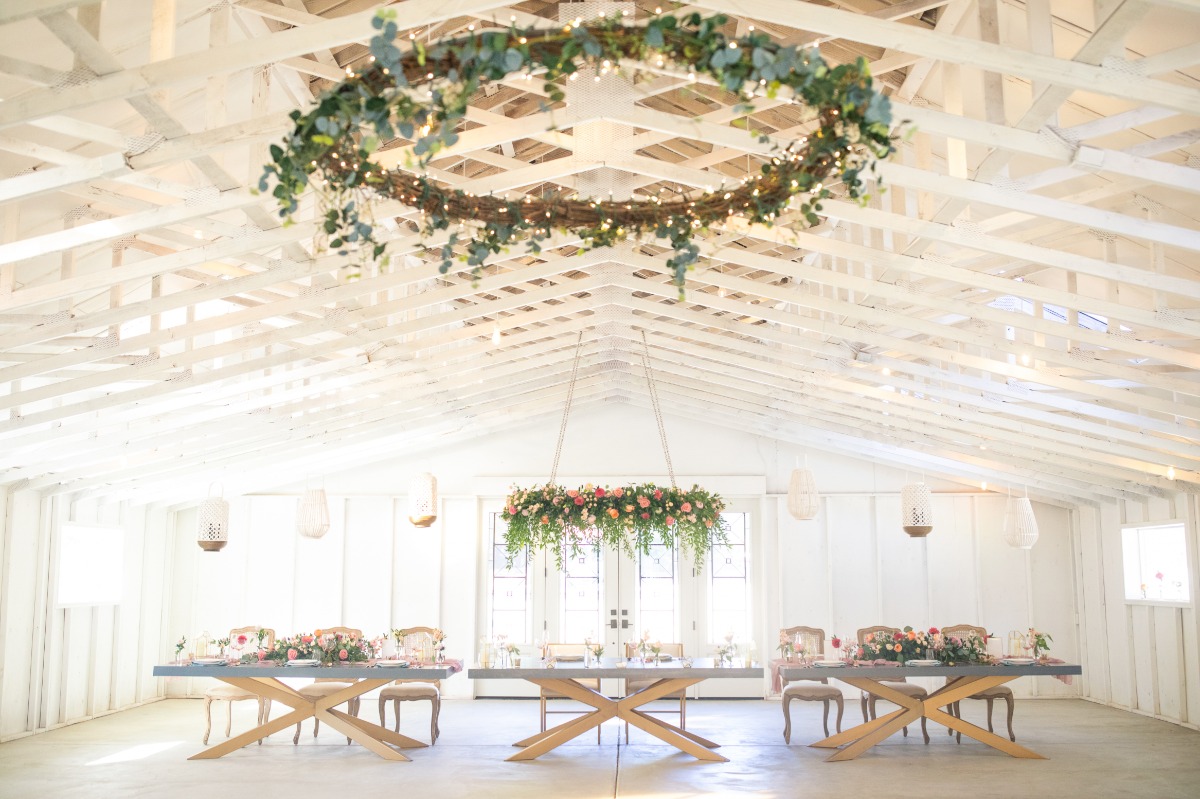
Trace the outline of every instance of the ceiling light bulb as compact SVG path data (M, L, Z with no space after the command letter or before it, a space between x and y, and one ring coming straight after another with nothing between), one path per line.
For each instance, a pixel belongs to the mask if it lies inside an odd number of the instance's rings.
M1021 354L1021 363L1028 366L1032 360L1028 354Z
M890 368L886 367L885 366L882 370L883 377L884 376L890 376L892 372L891 372Z
M1167 477L1170 481L1176 479L1176 473L1175 468L1172 466L1167 468Z
M986 491L987 491L988 487L988 483L984 480L981 484L981 490Z
M491 338L494 345L499 345L501 341L501 332L499 326L495 325L493 329Z

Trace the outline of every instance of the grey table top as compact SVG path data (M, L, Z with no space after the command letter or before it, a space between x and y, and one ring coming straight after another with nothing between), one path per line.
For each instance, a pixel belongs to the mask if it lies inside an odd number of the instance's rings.
M363 679L413 679L440 680L447 679L456 673L454 667L447 665L412 667L384 666L361 663L349 665L321 666L287 666L270 663L256 663L233 666L225 665L168 664L153 667L153 676L196 677L230 677L253 678L270 677L281 678L332 678Z
M883 679L901 677L940 677L1005 675L1010 676L1053 676L1082 674L1082 666L1073 664L1041 665L1037 664L1019 665L974 665L948 666L856 666L828 667L789 665L780 666L780 676L789 680L799 679L856 677L872 679Z
M715 678L754 678L763 676L764 670L761 665L745 666L718 666L713 658L693 658L691 667L678 660L665 661L643 665L639 660L627 661L623 659L602 658L599 665L587 667L581 662L559 662L554 666L522 666L501 669L474 667L467 670L467 676L472 679L515 679L560 678L564 679L625 678L641 680L659 678L677 679L682 678L710 679Z

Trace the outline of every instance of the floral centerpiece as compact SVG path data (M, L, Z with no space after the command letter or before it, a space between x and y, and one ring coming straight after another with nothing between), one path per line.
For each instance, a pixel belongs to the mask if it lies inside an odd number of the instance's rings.
M609 488L588 484L576 490L550 484L526 489L514 489L506 499L503 518L507 525L505 536L507 554L510 562L527 547L530 554L535 550L553 549L561 569L565 550L577 556L583 548L607 546L633 557L636 553L649 554L652 545L659 544L671 550L677 542L682 552L691 554L699 564L711 546L727 543L727 525L720 516L725 504L720 496L695 486L688 490L646 483Z
M725 635L724 641L717 645L717 653L719 662L723 665L731 662L738 650L737 645L734 640L734 633L730 632Z
M312 634L302 633L276 641L274 648L265 654L265 659L278 662L287 662L299 659L316 659L325 664L357 662L365 662L371 658L370 642L364 638L338 633L324 633L318 628Z
M790 660L795 653L795 645L792 637L788 635L786 631L781 631L779 637L779 643L777 648L786 660Z
M907 626L902 630L889 635L881 634L867 633L857 654L858 660L885 660L903 663L909 660L928 659L935 659L934 650L935 642L933 636L938 634L937 628L930 628L929 632L916 630Z

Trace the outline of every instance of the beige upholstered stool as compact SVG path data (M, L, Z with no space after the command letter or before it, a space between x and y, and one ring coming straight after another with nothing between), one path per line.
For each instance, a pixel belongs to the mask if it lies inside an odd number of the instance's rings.
M352 681L347 681L334 678L318 678L311 684L302 687L297 691L303 696L314 699L331 695L350 685ZM358 638L362 637L361 630L343 627L322 628L322 634L338 634ZM349 714L358 717L360 705L360 697L355 697L346 704ZM302 724L297 722L293 743L298 744ZM314 718L314 738L319 734L319 719ZM351 744L351 739L347 736L347 744Z
M379 694L378 703L380 726L386 726L385 719L386 705L387 701L392 701L395 718L395 731L399 732L401 703L408 701L429 701L431 705L431 724L430 729L431 745L435 743L440 734L439 720L440 710L440 681L425 681L400 679L382 689ZM434 628L426 627L405 628L405 647L432 650ZM425 648L423 639L428 639L429 646Z
M985 689L968 697L969 699L985 701L987 710L987 726L989 732L993 732L993 705L995 701L1002 700L1006 702L1007 708L1007 725L1010 742L1016 740L1013 728L1013 718L1015 707L1014 698L1011 688L1006 685L1001 685ZM987 634L985 628L973 625L964 625L943 627L941 631L944 636L960 636L974 632L986 643ZM961 718L959 702L955 702L950 709L952 714ZM948 729L948 734L955 734L957 741L961 742L961 732L957 732Z
M790 743L791 724L790 711L790 704L793 700L808 701L819 701L823 703L823 722L825 737L829 736L828 721L830 702L835 702L837 707L836 730L840 732L844 709L844 700L840 689L829 685L827 678L792 681L783 680L782 705L785 721L784 733L785 743ZM825 633L821 629L802 626L781 629L781 640L785 635L790 641L800 636L806 652L819 652L825 639Z
M925 699L928 695L927 690L921 686L907 683L906 678L898 675L894 680L879 680L888 687L911 697ZM857 638L860 645L864 643L867 634L872 634L876 637L883 636L889 638L901 630L897 628L880 626L858 629ZM876 717L876 704L878 697L863 691L860 698L864 723ZM921 725L924 741L927 745L930 739L927 730L927 718L922 714ZM903 734L906 738L908 734L907 725L903 729Z

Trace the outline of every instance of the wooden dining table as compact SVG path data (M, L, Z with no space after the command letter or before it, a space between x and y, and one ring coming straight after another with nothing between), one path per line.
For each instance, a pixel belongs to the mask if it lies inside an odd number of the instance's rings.
M640 708L650 702L678 692L709 679L760 678L764 675L762 666L722 666L710 658L696 658L689 661L675 660L644 664L638 660L602 659L599 664L588 667L581 663L564 663L506 668L470 668L466 674L473 679L522 679L593 708L589 713L513 743L522 749L506 760L523 761L535 759L613 718L620 719L702 761L724 762L729 759L713 751L719 744L648 714ZM576 680L611 679L654 680L649 685L625 697L612 699Z
M1046 759L1042 755L968 722L941 709L986 689L1026 676L1065 676L1082 674L1081 666L1072 664L980 665L949 666L844 666L840 667L782 666L779 673L785 680L836 679L899 706L898 710L813 743L811 747L839 749L826 760L842 761L856 758L907 725L924 717L1017 758ZM924 697L909 696L889 687L887 681L895 681L901 677L943 677L947 682Z
M427 744L339 710L337 706L398 679L435 681L447 679L461 669L461 664L425 664L407 667L366 663L326 666L289 666L266 661L260 663L231 665L166 664L153 667L153 675L164 677L207 677L217 679L260 697L292 707L290 712L193 755L190 760L218 758L309 718L316 718L387 760L406 761L410 759L397 749L422 748ZM280 680L284 678L316 678L346 680L348 686L327 696L308 697Z

